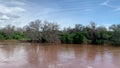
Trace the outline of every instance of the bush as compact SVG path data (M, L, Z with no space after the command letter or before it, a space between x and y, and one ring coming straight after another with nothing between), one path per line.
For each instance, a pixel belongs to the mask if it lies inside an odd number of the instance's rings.
M73 35L73 40L75 41L72 41L76 44L80 44L83 43L84 39L84 37L82 33L75 33L74 37Z
M61 37L61 42L63 43L67 43L68 44L73 43L73 35L71 34L62 34Z
M4 40L5 39L3 35L1 33L0 35L0 40Z

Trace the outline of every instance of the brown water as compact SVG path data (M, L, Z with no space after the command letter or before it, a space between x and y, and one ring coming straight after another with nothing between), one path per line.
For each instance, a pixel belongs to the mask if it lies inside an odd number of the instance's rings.
M18 43L16 44L0 44L0 68L120 68L120 47L104 46L84 45L65 45L59 44L61 45L53 44L38 44L22 43Z

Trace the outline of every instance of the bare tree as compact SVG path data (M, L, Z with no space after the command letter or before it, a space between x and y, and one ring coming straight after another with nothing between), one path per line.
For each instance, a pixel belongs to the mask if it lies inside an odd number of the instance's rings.
M26 29L26 34L32 41L39 40L41 39L41 35L40 31L41 25L41 21L39 20L35 20L37 21L30 22L29 25L25 26L24 29Z
M15 29L15 26L8 25L2 29L2 32L7 36L13 33L14 33Z
M59 41L59 34L58 36L59 32L59 25L58 25L55 23L51 23L47 21L46 20L43 24L42 29L41 27L42 31L42 36L44 39L45 40L48 42L52 43L55 42L55 43Z
M76 24L74 28L75 32L80 32L84 30L84 26L80 24Z

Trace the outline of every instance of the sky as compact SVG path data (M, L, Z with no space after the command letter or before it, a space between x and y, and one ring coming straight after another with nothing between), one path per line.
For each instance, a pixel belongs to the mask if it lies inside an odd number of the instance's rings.
M0 0L0 27L4 27L6 25L11 24L16 26L21 27L28 24L31 20L32 21L39 19L43 21L47 20L48 21L57 23L62 27L67 27L71 26L72 27L76 24L80 24L87 25L91 22L94 22L99 25L103 25L107 27L111 25L112 24L120 24L120 0Z

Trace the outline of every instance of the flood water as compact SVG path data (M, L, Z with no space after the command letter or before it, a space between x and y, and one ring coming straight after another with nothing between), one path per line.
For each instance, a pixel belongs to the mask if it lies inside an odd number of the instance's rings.
M120 68L120 47L104 46L86 45L81 45L63 44L36 44L26 43L6 44L2 44L1 42L0 47L0 68Z

